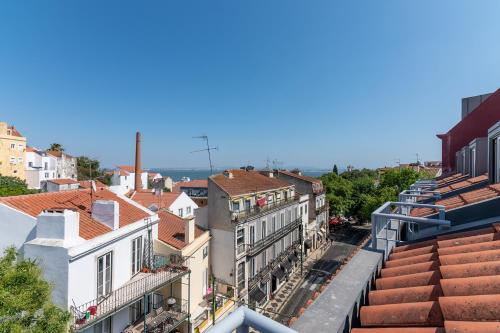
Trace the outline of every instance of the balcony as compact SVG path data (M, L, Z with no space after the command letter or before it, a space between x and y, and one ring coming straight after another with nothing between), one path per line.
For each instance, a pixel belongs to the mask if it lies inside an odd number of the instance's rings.
M244 221L252 217L255 217L262 214L290 205L299 201L300 196L296 195L291 197L267 203L262 206L256 205L246 208L243 210L231 211L231 221L236 223Z
M190 270L180 264L176 264L163 257L155 256L155 263L152 269L140 272L133 277L129 282L105 296L102 296L91 301L77 306L71 306L70 310L72 317L70 325L73 331L79 331L87 328L93 325L137 301L165 285L173 282L188 274Z
M252 256L258 253L272 244L276 241L280 239L288 234L295 229L298 228L302 221L302 216L293 221L260 240L251 244L248 244L246 253L248 256Z
M325 202L325 204L318 208L316 208L315 213L316 211L316 215L318 215L328 210L328 206Z
M154 309L142 319L126 327L123 331L123 333L140 333L144 332L165 333L171 332L189 317L188 304L188 300L183 300L176 298L170 297L166 299L166 304L160 304L154 307Z
M289 246L283 251L274 259L270 262L255 275L248 280L248 290L252 289L256 286L258 282L264 281L276 266L277 266L294 253L294 251L299 247L300 241L296 240Z

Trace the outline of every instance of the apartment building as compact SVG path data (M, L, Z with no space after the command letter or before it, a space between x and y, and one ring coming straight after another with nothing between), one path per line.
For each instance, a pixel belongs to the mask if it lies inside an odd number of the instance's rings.
M26 138L22 136L20 132L13 126L9 126L6 122L0 122L0 175L7 176L17 177L25 181L25 173L24 169L26 145Z
M27 147L25 157L25 175L28 188L46 190L45 185L47 180L56 179L57 178L57 162L56 157L42 150L39 150L33 147Z
M156 212L162 210L166 210L182 218L193 217L196 209L198 209L198 205L187 195L184 193L163 192L160 188L155 190L145 190L135 191L130 194L130 198L149 209Z
M309 205L310 209L305 213L308 217L308 223L305 232L305 247L307 251L310 249L315 249L327 240L328 232L328 226L329 214L328 205L326 201L326 195L321 180L316 178L303 175L300 171L275 170L275 175L279 178L284 180L295 186L295 189L301 193L309 195Z
M172 213L165 211L159 211L158 213L160 220L158 228L158 239L154 244L154 252L168 258L173 257L185 258L185 265L191 272L189 276L185 276L173 284L172 288L167 287L162 290L162 294L174 298L188 300L191 317L190 322L191 329L196 329L198 325L197 319L209 310L209 304L204 300L211 292L209 278L210 233L196 225L194 217L182 218ZM187 332L189 329L186 324L182 331Z
M47 150L46 153L52 156L56 159L56 178L61 179L77 179L77 158L70 155L62 151L56 150Z
M123 194L136 189L136 180L135 182L136 174L135 166L125 165L121 165L116 168L113 172L111 180L111 184L110 189L116 193ZM148 189L148 173L139 168L139 176L141 184L140 188L137 189Z
M249 170L235 169L208 177L208 224L212 237L211 246L212 252L211 259L212 273L218 282L218 289L230 294L231 289L236 298L253 305L262 305L272 297L287 279L289 275L297 266L302 255L301 248L302 232L308 220L299 211L307 212L308 195L299 195L294 185L275 177L272 171L261 172Z
M184 192L196 202L198 206L203 207L207 205L208 195L208 185L207 180L193 180L189 181L180 182L176 183L172 191L175 192Z
M189 307L186 300L177 299L168 294L163 294L162 290L173 288L173 284L189 273L181 257L164 257L154 252L154 242L158 237L158 215L127 198L101 188L96 191L86 190L75 190L0 198L0 226L2 231L0 247L15 245L25 257L35 259L40 263L45 278L53 284L52 298L55 304L70 311L71 315L70 328L74 332L166 332L182 325L189 317Z

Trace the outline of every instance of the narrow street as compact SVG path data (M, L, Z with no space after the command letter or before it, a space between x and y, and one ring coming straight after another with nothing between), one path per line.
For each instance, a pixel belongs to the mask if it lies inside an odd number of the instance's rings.
M361 226L351 225L338 230L333 233L334 242L318 260L304 268L305 277L298 286L291 292L278 311L283 316L277 316L276 320L286 324L291 317L296 316L299 311L306 303L320 286L326 277L335 271L345 258L349 256L362 241L371 231L369 226Z

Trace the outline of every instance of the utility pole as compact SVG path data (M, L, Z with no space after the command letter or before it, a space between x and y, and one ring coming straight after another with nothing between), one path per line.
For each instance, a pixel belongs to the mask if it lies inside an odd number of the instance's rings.
M191 153L207 151L208 152L208 156L210 169L210 173L212 176L213 172L213 167L211 157L211 150L218 150L218 147L210 147L209 142L208 136L206 135L202 135L200 136L196 136L192 138L196 138L204 140L206 143L206 147L207 148L193 151L191 151Z

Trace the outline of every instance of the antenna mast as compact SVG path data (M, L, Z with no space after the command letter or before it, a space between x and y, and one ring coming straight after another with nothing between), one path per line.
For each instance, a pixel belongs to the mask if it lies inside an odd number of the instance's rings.
M208 156L210 168L210 173L212 176L213 172L213 167L211 157L211 150L218 150L218 147L210 147L208 137L207 135L203 135L199 136L194 136L193 138L201 139L205 141L206 143L206 147L208 148L192 151L191 152L191 153L207 151L208 152Z

